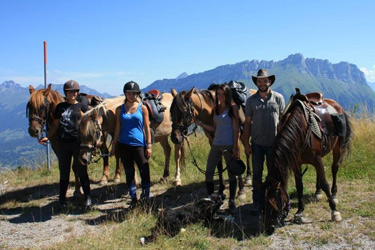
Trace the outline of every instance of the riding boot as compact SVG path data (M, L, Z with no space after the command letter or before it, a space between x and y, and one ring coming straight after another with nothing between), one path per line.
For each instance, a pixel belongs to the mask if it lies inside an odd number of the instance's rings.
M80 177L80 180L82 188L84 193L85 201L85 206L87 207L91 207L92 205L92 201L90 193L90 181L88 177L89 176L82 176L84 177Z
M212 195L214 192L214 183L212 182L206 181L205 184L206 182L206 187L208 196Z
M129 186L128 184L128 189L130 197L133 200L131 201L135 201L137 200L136 187L135 183L133 181Z
M66 194L68 189L69 183L69 181L60 180L59 187L60 191L59 189L59 203L60 207L65 207L66 205Z
M150 183L145 183L147 184L142 184L142 190L141 199L146 200L148 200L150 196Z
M237 180L235 179L233 180L231 180L229 184L230 197L229 202L229 210L231 214L235 214L237 209L235 204L235 200L237 188Z

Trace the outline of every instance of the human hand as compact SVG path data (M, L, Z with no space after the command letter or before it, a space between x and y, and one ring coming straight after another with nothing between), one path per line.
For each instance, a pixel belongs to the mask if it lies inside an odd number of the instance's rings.
M248 144L249 145L245 145L245 153L248 157L252 152L252 150L250 145Z
M38 140L38 143L45 146L48 142L48 138L46 137L42 137L42 138Z
M146 148L145 155L146 159L150 159L152 153L152 149L150 148Z

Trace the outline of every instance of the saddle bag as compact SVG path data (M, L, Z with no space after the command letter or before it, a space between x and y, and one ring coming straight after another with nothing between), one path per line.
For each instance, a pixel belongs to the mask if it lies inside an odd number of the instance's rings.
M335 134L340 137L344 137L346 134L346 121L345 114L331 114L331 116L335 129L336 133Z

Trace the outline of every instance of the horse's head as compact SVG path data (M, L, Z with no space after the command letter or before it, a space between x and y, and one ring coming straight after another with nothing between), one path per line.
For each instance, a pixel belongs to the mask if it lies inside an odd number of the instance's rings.
M45 89L35 90L31 85L29 86L30 98L27 104L26 109L26 115L29 120L29 126L28 131L31 137L41 137L43 130L44 125L45 125L50 117L52 101L51 96L52 95L51 84ZM61 102L64 99L61 97L59 101Z
M171 92L174 98L173 99L172 104L170 109L172 121L172 128L171 139L173 143L178 144L182 143L183 139L183 136L187 134L189 126L193 123L194 113L194 105L191 97L195 88L192 88L189 92L183 91L179 93L174 89L172 88Z
M103 123L105 119L105 114L106 110L103 106L99 106L87 112L83 115L79 127L80 151L80 159L81 163L85 165L91 163L93 155L95 156L99 148L101 148L106 141L106 133L103 129Z
M287 192L280 182L275 180L272 178L267 177L266 181L262 185L262 190L264 193L264 198L263 207L261 208L263 216L263 223L265 232L269 235L273 233L276 227L284 226L284 221L287 216L290 209L290 203L289 196Z

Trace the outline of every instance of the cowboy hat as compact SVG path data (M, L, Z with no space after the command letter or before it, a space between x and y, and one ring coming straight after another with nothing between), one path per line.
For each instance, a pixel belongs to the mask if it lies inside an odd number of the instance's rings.
M227 167L228 171L234 175L238 176L242 175L245 171L246 167L245 163L240 159L237 159L233 157L232 158L229 163Z
M257 76L252 76L252 79L256 86L257 84L257 79L260 78L268 78L270 81L270 85L272 85L274 83L275 79L275 75L268 75L268 70L264 69L260 69L257 74Z

